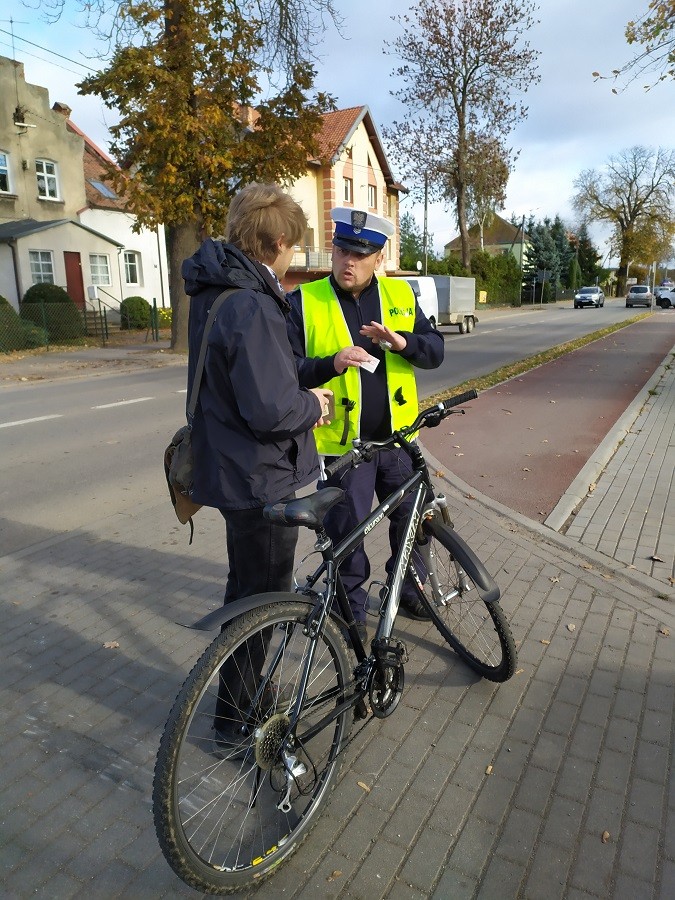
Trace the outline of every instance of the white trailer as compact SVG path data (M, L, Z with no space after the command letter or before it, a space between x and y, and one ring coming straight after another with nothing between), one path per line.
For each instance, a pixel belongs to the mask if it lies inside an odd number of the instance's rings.
M475 278L466 277L435 275L431 276L399 276L410 284L420 307L434 327L441 325L456 325L462 334L470 333L478 321L476 310Z

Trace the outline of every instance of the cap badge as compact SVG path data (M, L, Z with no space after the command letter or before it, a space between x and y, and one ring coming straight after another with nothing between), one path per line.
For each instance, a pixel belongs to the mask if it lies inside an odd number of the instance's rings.
M356 235L365 227L367 217L367 213L362 211L354 210L351 213L351 225Z

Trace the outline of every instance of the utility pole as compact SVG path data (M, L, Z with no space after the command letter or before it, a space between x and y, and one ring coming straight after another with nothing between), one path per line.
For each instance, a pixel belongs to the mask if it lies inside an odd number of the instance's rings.
M428 257L428 172L425 168L424 177L424 215L423 238L423 249L424 259L423 272L424 276L427 276Z

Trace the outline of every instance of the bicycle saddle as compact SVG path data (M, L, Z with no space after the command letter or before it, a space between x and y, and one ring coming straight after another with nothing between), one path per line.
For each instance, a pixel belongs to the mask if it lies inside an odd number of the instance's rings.
M302 498L270 504L264 507L263 514L266 519L277 524L289 526L301 525L316 530L320 529L324 518L329 509L344 497L344 492L341 488L329 487Z

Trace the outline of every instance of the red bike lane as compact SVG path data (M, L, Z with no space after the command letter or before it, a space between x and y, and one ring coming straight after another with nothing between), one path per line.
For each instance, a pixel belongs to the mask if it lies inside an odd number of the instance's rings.
M446 469L486 496L536 521L544 522L584 465L675 345L675 316L658 313L515 378L482 392L477 400L465 406L466 415L449 417L436 428L423 431L423 444Z

